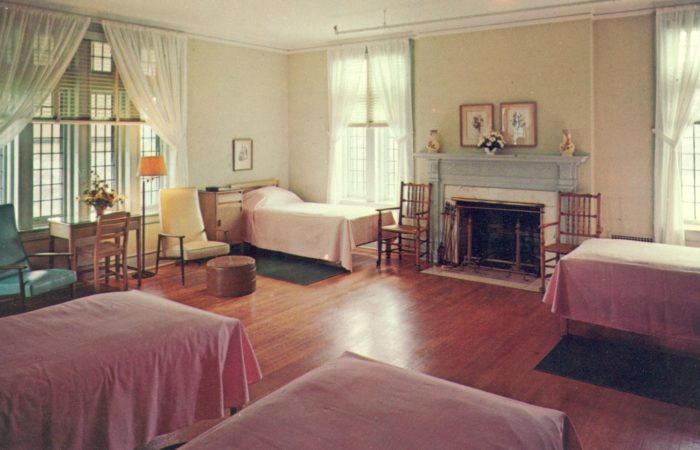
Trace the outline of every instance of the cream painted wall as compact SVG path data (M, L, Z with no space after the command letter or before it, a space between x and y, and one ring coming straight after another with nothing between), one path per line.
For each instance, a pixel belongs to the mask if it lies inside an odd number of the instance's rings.
M652 129L654 124L654 21L652 14L630 18L596 21L594 25L594 87L595 109L595 166L594 181L595 189L603 194L603 225L609 233L651 237L653 233L652 219L653 209L653 138Z
M328 130L329 126L326 57L326 51L314 52L290 55L289 66L289 83L290 87L289 100L289 188L307 201L324 202L326 197L328 154Z
M455 34L417 39L415 43L415 139L417 151L425 148L431 129L439 129L443 152L474 153L482 152L474 147L460 147L459 104L494 103L494 121L496 126L500 126L499 104L503 102L533 101L537 103L537 147L505 148L503 154L558 153L563 128L571 128L578 152L591 153L592 141L592 70L591 66L592 44L592 25L588 20ZM579 168L580 190L588 191L592 183L591 162Z
M245 48L190 38L188 49L188 122L189 184L200 188L210 185L221 185L266 178L278 178L282 186L288 186L288 109L289 97L288 56L284 54ZM253 149L253 170L232 172L232 142L233 138L252 138L254 142Z

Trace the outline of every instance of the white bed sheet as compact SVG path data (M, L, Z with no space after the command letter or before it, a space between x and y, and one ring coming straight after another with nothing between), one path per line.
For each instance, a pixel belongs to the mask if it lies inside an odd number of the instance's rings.
M276 187L267 187L255 191L244 199L244 240L257 247L332 262L338 262L346 269L352 272L352 251L356 246L375 241L377 237L377 211L374 207L303 202L294 194ZM395 220L389 210L383 213L383 224L394 224Z

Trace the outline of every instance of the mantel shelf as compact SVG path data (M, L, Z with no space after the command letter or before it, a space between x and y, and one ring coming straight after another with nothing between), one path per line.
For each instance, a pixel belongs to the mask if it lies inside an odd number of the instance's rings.
M565 156L550 154L498 154L494 155L463 153L429 153L415 153L413 157L429 160L460 161L466 161L518 163L544 163L567 164L572 164L576 166L588 160L588 154L582 154L571 156Z

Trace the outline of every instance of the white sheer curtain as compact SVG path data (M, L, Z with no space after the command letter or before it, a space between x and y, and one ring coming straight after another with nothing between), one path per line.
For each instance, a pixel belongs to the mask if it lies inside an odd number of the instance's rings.
M122 78L128 94L146 121L172 148L166 156L169 168L169 178L172 185L188 185L187 140L187 39L183 34L126 24L104 21L103 26L107 40L111 47L115 63Z
M694 118L694 105L698 103L697 95L700 88L700 6L694 5L684 7L660 9L656 15L657 74L656 89L656 114L654 222L654 237L657 242L685 245L685 241L682 208L680 160L681 136Z
M63 14L5 3L0 3L0 147L12 140L31 120L35 112L55 87L66 69L84 36L89 24L89 18Z
M376 88L378 99L386 112L389 131L398 144L399 181L409 182L413 180L413 128L410 66L410 44L408 39L401 39L388 41L374 42L367 45L372 86ZM399 185L395 190L399 191Z
M343 150L345 146L345 131L352 118L353 108L360 93L362 77L361 72L354 70L358 64L364 61L366 45L355 45L332 48L327 51L330 128L329 132L330 148L328 166L328 178L327 199L328 203L338 203L341 196L344 176L343 171Z

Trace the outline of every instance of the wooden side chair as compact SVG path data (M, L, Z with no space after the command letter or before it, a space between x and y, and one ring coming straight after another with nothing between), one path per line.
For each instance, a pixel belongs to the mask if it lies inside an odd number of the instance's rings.
M421 269L421 260L423 256L429 265L432 261L432 252L430 240L430 212L432 200L432 184L417 184L401 182L400 195L400 203L398 207L394 207L377 209L378 213L378 240L377 268L381 266L382 252L385 252L386 259L390 259L392 253L397 253L401 260L404 252L413 253L415 257L415 264L417 269ZM388 210L399 210L398 223L393 225L382 225L382 212ZM392 241L397 240L396 247L392 247Z
M207 237L200 207L198 193L196 188L185 187L179 188L160 189L160 213L161 231L158 236L157 247L156 273L158 273L160 260L175 260L180 261L182 285L185 285L185 262L193 260L197 260L230 254L230 245L226 242L210 241ZM224 239L228 241L227 230L216 230L224 232Z
M26 299L48 293L60 288L70 287L77 281L76 272L67 269L53 268L38 270L32 268L29 261L29 256L33 257L37 256L46 257L64 256L70 258L71 254L63 252L58 253L54 252L39 253L32 255L27 255L16 226L14 208L13 204L2 204L0 208L0 297L15 300L19 298L22 308L26 310Z
M557 204L558 218L556 222L540 225L540 274L542 283L541 290L544 291L547 275L546 270L554 268L561 257L571 252L580 245L583 240L600 237L603 230L601 224L601 194L580 194L559 192ZM545 232L550 227L556 227L554 242L547 243ZM547 260L547 253L554 254Z
M127 212L115 212L98 216L95 240L93 244L82 246L76 248L77 256L89 256L92 261L92 277L95 293L100 292L100 281L104 277L106 283L110 276L115 276L117 280L122 279L122 290L128 290L127 260L128 229L130 214ZM101 274L100 263L104 259L104 274ZM115 258L114 270L111 269L111 257Z

